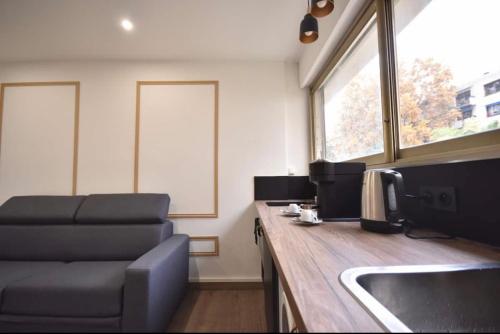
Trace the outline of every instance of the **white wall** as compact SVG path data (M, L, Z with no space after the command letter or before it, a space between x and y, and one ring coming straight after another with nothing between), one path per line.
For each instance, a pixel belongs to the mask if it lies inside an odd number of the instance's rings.
M286 74L286 141L287 145L286 148L288 172L297 175L308 175L308 162L310 161L309 146L309 133L308 94L307 89L300 88L298 84L299 76L298 67L296 63L285 63Z
M81 82L80 127L80 143L78 173L78 193L133 192L135 104L136 80L220 80L219 131L219 219L178 219L175 223L175 231L196 236L217 234L220 238L220 257L191 258L191 279L212 280L259 280L260 270L258 250L253 241L253 223L256 211L253 205L253 175L286 175L290 164L298 174L307 175L307 105L305 92L299 88L297 64L287 64L280 62L60 62L41 62L37 63L0 63L0 82L77 80ZM185 187L196 187L192 183Z

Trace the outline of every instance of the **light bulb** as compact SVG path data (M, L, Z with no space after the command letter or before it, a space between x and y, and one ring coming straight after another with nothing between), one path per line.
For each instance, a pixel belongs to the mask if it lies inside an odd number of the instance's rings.
M123 19L121 22L121 25L124 30L129 31L133 30L134 26L132 22L131 21L127 19Z
M325 7L327 3L327 0L321 0L317 2L316 5L321 8Z

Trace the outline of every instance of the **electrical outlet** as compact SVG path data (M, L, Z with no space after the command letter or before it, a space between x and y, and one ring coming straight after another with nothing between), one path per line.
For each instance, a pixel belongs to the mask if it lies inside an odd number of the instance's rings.
M447 211L452 212L457 212L457 208L456 191L454 187L428 186L421 186L419 190L419 195L421 198L421 204L423 207L430 208L437 210Z

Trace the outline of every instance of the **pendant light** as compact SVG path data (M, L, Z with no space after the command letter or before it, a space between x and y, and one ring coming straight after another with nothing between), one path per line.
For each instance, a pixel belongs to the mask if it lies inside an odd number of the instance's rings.
M304 17L300 25L300 36L299 38L301 42L306 44L311 43L317 40L319 35L318 32L318 22L316 18L312 15L309 13L304 16Z
M316 17L322 17L326 16L332 12L334 8L334 4L333 0L312 0L311 9L311 14Z

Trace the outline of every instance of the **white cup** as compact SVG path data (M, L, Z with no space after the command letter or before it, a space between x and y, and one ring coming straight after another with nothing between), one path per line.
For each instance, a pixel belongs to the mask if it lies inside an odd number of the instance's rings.
M300 206L294 203L290 204L289 203L288 209L287 211L291 213L297 213L301 212L301 210Z
M317 216L317 212L311 209L304 209L301 211L300 220L302 221L311 223L315 224L319 223L319 220Z

